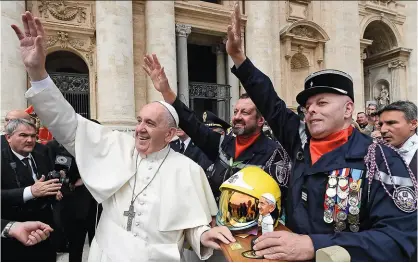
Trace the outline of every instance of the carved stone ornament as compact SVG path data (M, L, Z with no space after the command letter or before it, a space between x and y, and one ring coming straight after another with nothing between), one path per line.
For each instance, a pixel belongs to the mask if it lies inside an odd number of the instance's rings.
M176 33L178 36L185 37L187 38L188 36L191 32L191 27L190 25L180 24L176 24Z
M42 0L38 6L41 17L48 18L50 14L56 19L63 21L71 21L77 18L77 23L84 23L86 19L86 8L77 6L77 4L73 6L67 5L67 1L63 0L59 1L52 1Z
M405 68L406 66L406 64L402 61L398 60L396 61L391 62L388 64L388 68L391 69Z
M95 39L94 37L90 37L90 43L91 44L86 47L87 41L77 38L71 38L67 32L58 31L56 35L54 36L48 36L46 46L47 44L47 48L51 47L59 43L60 47L63 49L70 47L82 52L85 53L86 58L91 66L93 65L93 55L95 43Z
M315 38L315 32L310 28L303 26L298 26L294 28L290 31L290 32L298 36L303 37L311 38Z

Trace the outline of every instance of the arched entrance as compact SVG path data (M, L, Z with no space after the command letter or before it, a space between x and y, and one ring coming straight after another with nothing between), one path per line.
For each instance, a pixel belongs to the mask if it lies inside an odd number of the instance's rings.
M406 86L403 84L406 83L406 62L409 58L410 50L401 47L402 41L399 34L396 30L391 21L372 18L368 21L372 21L365 24L364 32L360 43L363 54L364 78L365 101L366 105L370 102L376 103L380 108L387 104L400 99L405 99L406 93Z
M89 87L89 71L88 67L82 58L71 52L67 51L57 51L48 55L46 59L46 69L49 74L66 99L73 107L77 113L86 118L90 118Z

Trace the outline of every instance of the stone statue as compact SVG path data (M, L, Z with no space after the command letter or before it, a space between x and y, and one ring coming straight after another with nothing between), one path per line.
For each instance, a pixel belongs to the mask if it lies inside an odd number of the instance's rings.
M376 97L378 104L379 108L382 108L387 105L390 104L389 90L388 89L385 85L382 85L380 93L378 97Z

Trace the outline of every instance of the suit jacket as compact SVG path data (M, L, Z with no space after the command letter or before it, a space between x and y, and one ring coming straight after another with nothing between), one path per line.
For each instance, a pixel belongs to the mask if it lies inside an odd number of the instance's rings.
M74 191L70 191L69 186L64 184L61 191L64 197L60 202L64 207L65 211L64 214L77 219L83 219L87 218L89 209L93 198L90 193L84 185L76 187ZM70 183L73 184L80 178L80 174L74 157L60 144L55 140L51 140L53 141L48 142L46 146L48 149L48 156L52 166L57 172L59 167L56 167L55 164L56 156L59 155L72 158L72 161L70 169L67 173Z
M188 157L198 164L206 171L206 170L212 163L202 151L201 151L191 140L183 154L184 155ZM174 151L179 152L180 150L180 139L178 139L171 142L170 141L170 146Z
M0 231L2 232L6 226L10 221L10 220L1 219L1 230Z
M47 197L37 198L24 202L23 199L23 192L25 187L33 185L34 181L32 177L32 173L27 168L11 150L10 147L4 147L1 152L1 207L2 219L13 221L40 221L53 226L51 204L55 197ZM49 239L34 246L26 247L18 241L13 239L4 239L1 243L2 252L1 257L1 261L54 261L56 256ZM42 175L46 175L51 169L49 161L44 153L33 150L32 155L36 165L38 178Z

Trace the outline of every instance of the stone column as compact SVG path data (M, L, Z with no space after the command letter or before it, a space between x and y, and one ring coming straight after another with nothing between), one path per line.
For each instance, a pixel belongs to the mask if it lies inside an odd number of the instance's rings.
M325 68L330 68L344 71L349 74L353 78L355 103L356 110L364 110L364 94L362 85L360 53L360 47L359 42L360 38L358 1L325 1L320 2L321 8L322 24L324 29L327 33L330 39L325 45L325 52L324 56L325 62Z
M225 45L223 44L219 44L215 46L215 51L217 59L217 84L226 84L226 75L225 54ZM222 119L227 119L226 113L225 102L226 101L218 101L218 116Z
M403 26L404 38L404 47L412 49L407 64L407 84L406 82L407 95L406 93L407 98L415 103L418 103L418 92L417 88L418 82L418 70L417 68L418 52L417 48L418 44L418 5L417 1L409 1L405 2L406 6L403 13L407 17Z
M246 26L246 54L254 64L259 69L270 78L273 79L273 62L272 58L273 56L272 33L272 23L271 19L272 9L272 1L245 1L245 5L246 15L248 16Z
M366 84L366 81L369 81L365 80L364 67L364 61L367 57L366 53L365 52L366 48L372 44L373 40L364 39L360 39L360 51L361 71L361 87L363 88L364 100L364 107L366 107L365 103L366 103L367 100L373 100L370 88L370 85ZM357 108L358 111L362 111L362 109Z
M238 100L240 95L239 90L239 82L238 78L229 70L234 66L234 64L230 56L226 56L228 57L228 62L227 60L228 65L227 84L230 85L230 98L231 96L230 103L230 118L232 118L234 111L235 104L236 104Z
M178 96L182 102L189 106L189 90L188 71L188 67L187 44L187 38L191 31L191 26L183 24L176 24L176 29L177 51L177 62L178 92Z
M20 43L14 31L10 26L12 24L16 24L23 30L21 19L21 14L25 13L25 1L0 1L1 17L1 51L2 51L0 64L1 64L1 128L3 130L4 118L7 112L17 109L27 109L27 103L24 94L27 89L27 76L25 68L21 59L20 50Z
M133 31L132 8L132 2L124 1L96 1L96 21L97 55L97 71L98 117L99 121L105 124L118 127L123 126L132 126L136 124L135 111L134 80L133 45Z
M175 24L174 1L146 1L145 6L146 41L146 51L149 55L153 53L157 55L162 66L163 66L171 88L177 93L177 81L176 58L176 43ZM162 99L161 94L154 88L151 80L147 77L147 101L150 102L160 100Z
M389 62L388 67L391 73L391 85L389 88L390 102L392 102L403 99L410 99L406 97L405 78L406 79L406 62L399 60Z

